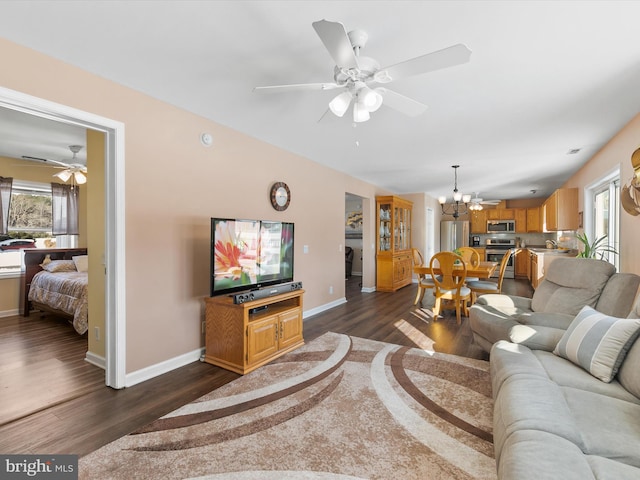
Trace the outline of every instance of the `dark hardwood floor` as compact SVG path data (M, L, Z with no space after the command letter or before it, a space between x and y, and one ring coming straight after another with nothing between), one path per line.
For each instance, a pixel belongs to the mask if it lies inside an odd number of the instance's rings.
M114 390L104 386L104 371L83 361L87 342L61 321L49 318L46 322L36 317L11 317L0 320L0 412L9 412L17 405L24 405L39 396L52 395L51 406L9 422L0 422L0 452L4 454L86 454L235 379L238 375L205 363L196 362L140 384L121 390ZM359 277L352 277L347 283L347 303L304 320L304 335L307 342L329 331L386 342L487 360L487 354L473 344L467 318L458 327L454 312L434 323L429 313L431 297L426 296L423 307L412 305L418 288L415 284L393 293L360 293ZM532 291L527 281L506 279L503 286L503 292L531 297ZM68 393L61 401L61 392Z

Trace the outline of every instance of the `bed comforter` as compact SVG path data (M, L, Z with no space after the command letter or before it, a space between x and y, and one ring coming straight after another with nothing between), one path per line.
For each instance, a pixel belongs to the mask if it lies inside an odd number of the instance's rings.
M75 330L82 335L88 330L88 272L60 272L52 273L40 270L33 278L28 295L29 300L40 303L73 316L73 325Z

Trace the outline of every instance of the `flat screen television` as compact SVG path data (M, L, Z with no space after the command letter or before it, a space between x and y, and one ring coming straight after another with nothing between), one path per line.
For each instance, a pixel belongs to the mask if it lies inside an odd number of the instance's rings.
M293 281L294 245L294 224L287 222L218 218L211 218L211 296L223 295L241 291L251 290Z

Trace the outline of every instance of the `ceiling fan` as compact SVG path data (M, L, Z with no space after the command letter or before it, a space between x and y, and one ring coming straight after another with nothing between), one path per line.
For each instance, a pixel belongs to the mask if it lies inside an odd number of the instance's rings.
M478 193L474 191L475 197L471 199L470 204L471 204L470 209L473 210L482 210L482 205L489 205L494 206L499 204L501 200L485 200L482 198L478 197Z
M22 158L24 159L56 164L57 166L52 168L58 168L63 169L52 176L57 177L66 183L71 178L73 183L82 184L86 183L87 179L86 175L87 167L77 162L77 153L84 147L80 145L70 145L69 148L73 155L69 163L59 162L61 161L23 155Z
M426 105L381 86L399 79L469 62L471 51L465 45L459 44L383 68L372 58L360 55L360 51L365 45L368 38L367 32L356 30L347 33L343 23L321 20L312 23L313 27L336 64L334 71L334 82L282 85L255 87L253 92L264 93L302 91L321 91L339 89L343 90L329 104L329 108L337 117L342 117L353 102L353 122L363 122L369 120L371 113L379 109L383 103L387 106L410 116L420 115L427 109Z

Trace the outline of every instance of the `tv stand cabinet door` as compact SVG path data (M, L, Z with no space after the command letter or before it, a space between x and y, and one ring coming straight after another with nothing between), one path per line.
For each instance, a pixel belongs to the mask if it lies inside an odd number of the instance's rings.
M247 368L251 368L252 365L259 363L274 356L279 351L278 342L278 316L273 317L268 317L262 320L255 322L250 322L247 328Z
M303 329L302 314L300 309L295 309L280 315L279 337L280 335L279 349L285 349L294 345L303 343Z

